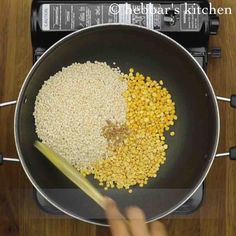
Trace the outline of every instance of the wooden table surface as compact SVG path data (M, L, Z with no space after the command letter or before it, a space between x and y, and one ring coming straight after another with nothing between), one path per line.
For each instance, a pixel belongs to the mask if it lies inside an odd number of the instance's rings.
M36 205L32 196L32 186L19 163L5 163L0 169L0 236L22 235L23 236L56 236L60 235L81 236L110 236L108 228L97 227L66 217L58 217L47 214L41 211ZM195 213L189 216L170 218L162 220L166 225L170 236L232 236L236 235L236 162L231 161L227 158L214 160L215 161L206 180L206 191L203 206ZM30 14L31 0L0 0L0 102L16 99L20 88L23 81L32 64L32 53L30 37ZM236 65L234 61L236 57L236 49L235 45L236 33L236 0L211 0L214 6L232 7L233 15L221 16L221 26L218 36L211 38L210 45L222 47L222 59L218 60L210 60L209 65L208 74L215 90L218 95L227 96L236 92ZM14 107L0 108L0 150L5 156L12 157L16 156L15 146L13 136L13 121ZM221 133L219 151L225 151L231 146L236 144L236 112L226 104L220 104L221 122Z

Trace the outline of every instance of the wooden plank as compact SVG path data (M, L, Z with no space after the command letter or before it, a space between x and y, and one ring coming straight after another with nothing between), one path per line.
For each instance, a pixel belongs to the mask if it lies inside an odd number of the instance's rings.
M0 178L1 182L0 201L0 235L44 236L55 235L104 236L110 235L109 229L102 227L96 227L67 217L53 216L43 212L37 207L33 199L32 192L32 186L19 165L14 163L7 163L0 167ZM209 236L229 236L236 235L236 225L235 221L236 211L235 205L236 185L234 179L236 175L236 163L226 159L220 159L215 161L206 181L206 194L202 208L192 215L183 217L169 217L163 220L167 227L171 236L187 236L192 235ZM0 101L5 101L16 99L22 83L26 75L32 64L32 53L30 37L30 14L31 0L0 0ZM236 92L236 67L234 63L236 56L235 37L236 39L236 17L233 15L229 16L221 16L221 25L219 35L211 38L210 46L220 46L222 49L222 60L210 60L208 72L211 81L215 90L218 95L226 96ZM0 144L0 150L6 155L11 157L16 155L13 134L13 121L14 107L0 109L0 129L1 133ZM229 147L236 143L236 134L235 129L236 119L236 115L235 111L225 104L220 104L221 120L221 138L219 147L219 151L225 151ZM236 4L235 0L212 0L213 6L231 7L234 11Z

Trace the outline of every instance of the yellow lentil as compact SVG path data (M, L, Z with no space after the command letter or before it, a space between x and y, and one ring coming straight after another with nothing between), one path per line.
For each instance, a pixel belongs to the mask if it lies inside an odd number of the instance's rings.
M130 73L134 73L134 69L132 68L130 68L129 71Z
M163 149L168 149L168 145L166 144L165 143L163 147L165 148Z
M175 104L172 100L170 95L167 89L163 87L163 82L161 79L158 83L149 76L145 77L138 72L134 73L134 69L130 68L128 75L124 75L122 79L128 81L128 89L122 94L126 101L127 108L125 125L128 129L128 134L120 145L109 145L106 158L101 159L93 164L92 168L83 172L85 175L94 174L100 183L100 185L105 185L105 190L115 187L119 189L126 188L130 194L132 191L131 186L137 185L142 187L147 183L149 178L153 177L157 177L157 173L161 166L166 160L166 150L168 146L165 142L164 132L169 130L177 118L175 111ZM170 132L171 137L174 132Z

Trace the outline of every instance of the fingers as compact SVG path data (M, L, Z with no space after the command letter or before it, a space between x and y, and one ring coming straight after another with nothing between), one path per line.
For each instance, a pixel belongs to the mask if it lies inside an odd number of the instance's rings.
M115 236L168 236L165 226L160 222L158 221L151 223L150 227L150 231L149 231L146 223L145 222L145 216L142 210L136 207L132 207L128 208L127 212L127 216L129 221L129 225L128 228L125 222L124 223L124 218L118 209L116 203L111 199L106 197L105 202L105 209L108 220L108 221L111 226L112 235Z
M128 232L126 225L123 220L122 215L118 209L116 204L112 199L108 198L106 198L105 201L105 209L108 220L108 221L111 226L112 235L115 236L130 236L130 234Z
M132 233L132 235L137 236L148 236L151 234L149 234L147 226L145 222L145 218L144 214L142 210L136 207L129 207L127 211L127 216L129 220L130 229Z
M157 221L152 223L151 222L150 228L151 236L168 236L168 234L164 225L165 224L160 223L162 222Z

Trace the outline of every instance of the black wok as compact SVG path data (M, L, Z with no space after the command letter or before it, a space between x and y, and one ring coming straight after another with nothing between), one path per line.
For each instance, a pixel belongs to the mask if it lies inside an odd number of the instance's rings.
M106 224L103 210L97 205L53 166L34 148L33 144L37 137L35 129L33 114L35 99L44 81L63 67L75 62L98 61L105 61L111 65L115 61L124 73L131 67L140 72L157 80L162 79L172 95L176 105L178 119L174 128L177 136L168 140L169 148L167 152L167 161L160 169L156 178L151 179L144 188L135 187L132 194L124 190L117 190L113 189L106 191L99 187L97 182L90 177L91 181L100 191L116 200L122 210L129 205L136 205L144 209L148 222L165 216L169 214L185 202L195 191L205 178L214 160L218 144L220 127L218 107L216 97L206 74L191 55L181 46L171 39L160 33L136 26L120 25L104 25L89 28L72 33L55 44L38 60L29 73L22 87L17 101L14 125L16 146L21 163L28 177L37 190L51 203L59 209L69 215L78 219L97 224Z

